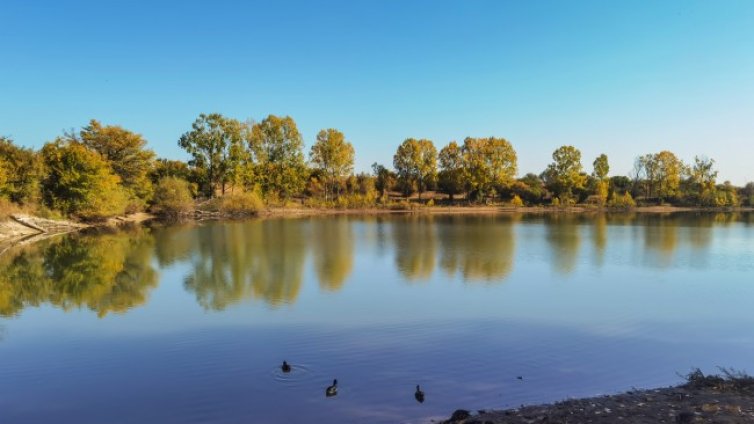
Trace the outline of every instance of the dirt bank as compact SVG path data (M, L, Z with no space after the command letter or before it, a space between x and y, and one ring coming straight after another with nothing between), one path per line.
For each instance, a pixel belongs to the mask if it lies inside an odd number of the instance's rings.
M754 422L754 378L740 375L705 376L698 371L689 375L687 383L680 386L650 390L632 391L617 395L582 399L569 400L549 405L529 406L503 411L480 411L474 414L461 410L455 412L447 424L511 424L560 423L565 424L588 423L598 424L627 423L645 424L654 423L708 423L731 424Z

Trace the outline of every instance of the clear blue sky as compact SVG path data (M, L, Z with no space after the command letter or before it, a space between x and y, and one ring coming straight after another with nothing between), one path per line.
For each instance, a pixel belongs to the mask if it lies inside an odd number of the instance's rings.
M201 112L219 112L231 117L261 119L270 113L293 116L309 148L319 128L336 127L356 146L357 170L366 170L373 161L391 164L394 149L406 137L431 138L438 147L467 136L502 136L510 140L518 152L520 173L543 171L555 147L571 143L582 150L586 169L600 152L609 154L613 174L627 174L636 155L670 149L688 162L697 154L716 158L722 178L740 185L754 177L754 1L387 1L175 1L49 1L3 0L0 10L0 134L12 136L19 144L38 147L66 129L83 126L91 117L142 133L160 157L185 158L176 141Z

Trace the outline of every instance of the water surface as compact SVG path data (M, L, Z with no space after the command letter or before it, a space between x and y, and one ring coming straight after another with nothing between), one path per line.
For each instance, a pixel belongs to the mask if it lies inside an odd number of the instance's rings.
M455 408L499 408L676 383L692 366L714 372L716 365L753 370L754 219L750 214L701 214L336 217L258 220L133 228L127 231L70 235L10 250L0 256L0 423L71 422L84 423L129 422L422 422L449 415ZM338 397L326 399L323 390L336 377L341 385ZM421 384L427 399L422 405L413 398L414 385ZM278 370L283 359L294 364L290 375Z

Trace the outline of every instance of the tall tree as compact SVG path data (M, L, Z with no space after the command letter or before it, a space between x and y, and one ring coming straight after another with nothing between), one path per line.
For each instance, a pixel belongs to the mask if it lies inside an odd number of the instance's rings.
M224 195L228 183L238 184L250 178L249 173L251 157L244 145L244 141L248 129L246 125L234 119L227 118L217 113L201 114L192 125L192 130L182 135L178 142L179 146L186 150L193 158L189 163L204 177L203 192L207 197L214 197L218 187Z
M594 169L592 175L596 180L595 183L595 194L600 199L600 203L604 205L607 201L609 193L609 183L608 174L610 169L607 155L603 154L597 157L593 163Z
M409 195L416 189L419 193L419 199L426 188L435 181L437 170L437 152L431 140L408 138L398 148L394 157L393 162L400 182L405 195Z
M375 188L386 201L387 199L387 195L388 191L392 189L395 184L396 180L395 174L386 167L376 162L372 164L372 169L375 179Z
M696 156L693 165L689 170L690 195L698 201L703 199L712 197L710 194L716 190L716 180L718 173L714 168L715 161L712 159Z
M441 190L449 195L451 202L455 195L463 191L465 182L464 167L464 161L463 152L460 146L455 141L451 141L448 145L442 148L439 153L440 172L438 174L438 184Z
M258 169L257 174L264 193L275 193L286 198L301 191L305 185L306 173L303 150L303 141L294 120L290 116L282 117L271 115L253 126L248 142L250 147L254 154Z
M594 169L592 175L596 178L600 180L604 180L607 178L610 169L607 155L602 154L596 158L593 164Z
M671 151L662 151L656 154L654 160L656 164L658 187L657 193L661 200L676 196L678 193L682 175L685 169L683 162L679 159Z
M114 172L120 177L122 185L139 199L145 202L151 200L153 189L149 175L154 163L155 155L153 151L146 148L146 142L141 135L130 131L118 126L103 126L99 121L92 119L87 126L82 129L79 134L81 143L100 154L110 165Z
M311 161L315 166L325 177L325 198L326 202L333 188L339 180L352 174L354 161L354 149L351 143L347 142L343 133L335 129L322 130L318 133L316 143L311 147L310 157Z
M466 177L471 190L479 197L490 194L496 187L507 186L512 183L517 171L517 155L511 144L506 139L493 137L485 138L475 138L467 137L462 147Z
M547 168L544 173L545 181L549 189L560 196L565 195L570 198L574 189L578 189L583 188L586 181L586 176L582 174L581 152L573 146L562 146L552 153L553 162Z

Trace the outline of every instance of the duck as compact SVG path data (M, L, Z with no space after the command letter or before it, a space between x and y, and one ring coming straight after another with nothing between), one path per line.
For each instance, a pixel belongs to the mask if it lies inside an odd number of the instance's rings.
M326 397L330 397L338 395L337 394L337 379L334 379L332 385L327 387L326 390Z
M291 370L291 366L284 360L282 365L281 368L283 373L289 373Z
M416 385L415 398L419 403L423 403L425 399L425 396L423 391L421 390L419 385Z

